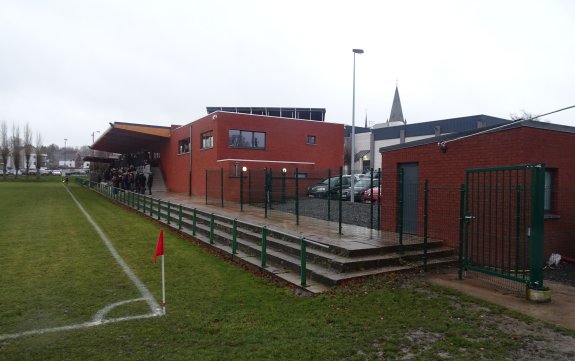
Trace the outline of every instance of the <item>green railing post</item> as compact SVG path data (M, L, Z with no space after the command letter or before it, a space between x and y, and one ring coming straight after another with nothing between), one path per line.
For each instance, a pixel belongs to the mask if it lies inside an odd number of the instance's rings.
M306 251L306 244L304 238L305 237L301 237L300 242L300 274L301 286L303 287L307 287L306 280L307 280L306 259L307 258Z
M282 204L286 202L286 172L283 171L283 169L282 168L282 173L281 196L281 202Z
M268 205L269 197L268 192L269 194L268 185L268 171L266 167L264 173L265 173L264 178L264 203L265 209L264 214L266 219L268 216Z
M197 225L197 208L194 208L193 211L192 229L192 235L194 236L196 235Z
M183 205L179 204L178 211L178 230L181 230L182 228L182 206Z
M299 172L297 167L295 170L295 204L296 210L295 208L296 218L296 224L299 225Z
M424 184L424 215L423 234L424 250L423 265L423 269L425 273L427 271L428 251L428 219L429 221L428 212L428 206L429 190L428 179L425 179Z
M150 212L149 216L150 214L150 217L153 217L153 199L154 198L150 197L150 206L149 208Z
M263 225L262 229L261 250L261 267L264 268L266 267L267 253L267 227Z
M140 208L140 200L141 196L138 192L137 194L136 199L136 208L139 212Z
M537 290L544 290L543 279L543 252L544 230L544 209L545 177L545 166L543 164L532 167L531 175L532 179L531 194L531 227L530 231L531 235L530 242L530 278L528 287Z
M233 220L232 239L232 255L235 255L237 252L237 219L235 219Z
M520 249L520 238L521 226L520 222L521 218L521 190L519 185L517 183L516 188L516 194L515 225L515 262L514 260L515 265L514 269L515 277L519 276Z
M206 168L205 173L205 203L207 206L208 202L208 171Z
M158 199L157 216L157 220L161 220L161 199Z
M171 204L169 200L167 203L167 224L170 225L171 221Z
M215 214L213 213L211 213L210 218L210 237L209 241L211 245L212 244L214 243L214 232Z
M146 212L146 200L147 198L144 194L143 196L143 203L142 212L145 216Z
M252 171L251 168L248 172L248 204L252 204Z

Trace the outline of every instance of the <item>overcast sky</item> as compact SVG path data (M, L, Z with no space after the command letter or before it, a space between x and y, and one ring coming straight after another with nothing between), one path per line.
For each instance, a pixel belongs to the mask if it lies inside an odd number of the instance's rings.
M0 0L0 120L23 127L26 122L43 137L43 143L76 146L92 144L92 132L106 130L111 122L127 122L159 125L186 124L206 115L206 106L270 106L327 108L326 121L351 124L352 102L353 48L363 48L365 53L356 57L356 125L363 125L366 114L370 123L384 122L389 117L395 87L398 82L404 115L410 123L481 114L507 118L524 110L535 115L575 105L575 1L484 1L333 1L249 1L192 1L106 1ZM544 118L555 123L575 126L575 108Z

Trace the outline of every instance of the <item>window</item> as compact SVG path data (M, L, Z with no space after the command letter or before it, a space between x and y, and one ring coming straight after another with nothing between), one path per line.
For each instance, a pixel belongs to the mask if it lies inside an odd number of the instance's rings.
M556 202L555 198L556 196L557 169L546 169L545 174L544 197L544 212L548 214L556 212L555 206Z
M190 153L190 139L188 138L184 139L183 139L178 142L178 154Z
M247 148L264 149L266 140L266 134L262 132L247 131L241 130L229 130L229 144L228 142L230 148Z
M201 134L201 149L204 149L213 148L213 133L214 132L210 131Z
M307 138L307 144L310 144L315 145L316 143L316 136L314 135L308 135Z

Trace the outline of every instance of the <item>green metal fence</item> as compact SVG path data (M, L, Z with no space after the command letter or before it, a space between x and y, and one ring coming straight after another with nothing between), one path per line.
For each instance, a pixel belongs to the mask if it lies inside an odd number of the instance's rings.
M465 184L461 189L460 234L460 276L465 269L525 284L532 289L543 289L543 215L545 165L537 164L467 170Z

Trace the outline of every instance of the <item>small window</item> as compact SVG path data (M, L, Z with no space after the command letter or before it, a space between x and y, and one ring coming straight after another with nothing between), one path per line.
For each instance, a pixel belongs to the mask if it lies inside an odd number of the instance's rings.
M264 149L266 145L266 133L260 132L249 131L239 130L229 130L229 135L228 144L230 148L247 148Z
M201 134L201 149L206 149L213 148L213 133L214 132L210 131Z
M315 145L316 143L316 136L314 135L308 135L307 138L307 144Z
M546 169L545 174L544 197L544 212L549 214L550 213L555 213L556 211L555 207L556 203L555 197L556 197L557 169Z
M188 138L184 139L183 139L178 142L178 154L190 153L190 139Z

